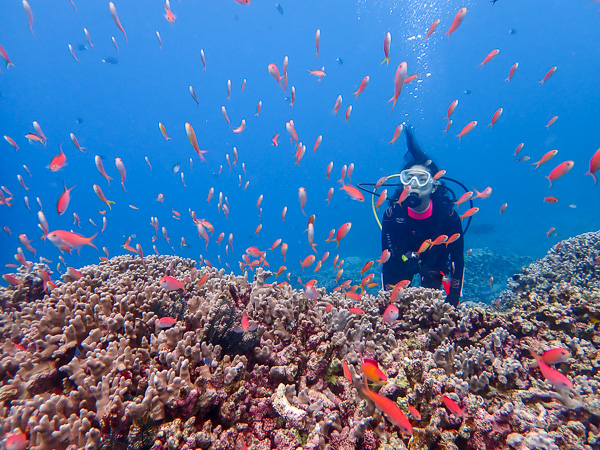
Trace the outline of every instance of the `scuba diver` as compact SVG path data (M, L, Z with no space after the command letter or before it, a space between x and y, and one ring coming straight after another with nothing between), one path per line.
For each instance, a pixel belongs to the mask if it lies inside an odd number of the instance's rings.
M463 230L460 217L453 207L453 199L449 197L450 192L454 198L453 192L440 180L435 180L434 175L439 172L437 167L420 148L410 127L406 127L407 151L405 157L407 161L399 177L402 184L397 190L394 198L390 200L391 205L385 212L382 219L382 249L387 249L391 254L389 260L383 264L382 273L384 286L392 286L402 280L412 280L414 275L420 274L422 287L440 289L444 281L447 294L446 301L457 307L461 295L464 267L464 249ZM449 238L459 232L459 238L447 245L443 242L417 254L424 241L433 241L444 234ZM408 186L408 196L400 205L397 201L402 190Z

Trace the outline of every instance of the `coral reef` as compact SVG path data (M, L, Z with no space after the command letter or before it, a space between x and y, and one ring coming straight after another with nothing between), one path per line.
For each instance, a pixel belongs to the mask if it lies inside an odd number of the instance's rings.
M469 255L465 255L465 271L462 302L472 301L477 302L492 303L496 301L500 292L507 287L507 280L522 269L522 267L530 263L534 260L529 257L525 257L513 254L500 254L491 249L485 248L474 248Z
M327 293L317 286L321 298L316 302L286 284L269 284L271 273L262 269L239 276L209 267L195 268L195 261L168 256L139 258L124 255L80 269L83 278L58 284L49 294L43 295L37 266L14 275L26 282L0 289L0 340L0 430L3 435L24 431L32 449L242 449L242 439L250 449L511 449L558 448L591 449L600 447L600 332L598 328L600 306L599 233L566 240L510 283L512 291L503 293L502 312L488 307L463 305L457 309L444 302L443 292L413 287L403 290L397 303L400 318L389 325L381 319L391 294L364 295L360 304L339 292ZM362 392L362 357L376 359L389 381L370 389L394 401L412 422L413 436L404 435ZM528 350L538 353L558 347L570 350L570 357L555 366L573 382L573 389L557 389L543 375ZM166 274L184 282L185 290L165 290L157 281ZM460 413L448 409L442 395L457 403ZM169 315L175 322L170 328L158 320ZM342 360L348 365L350 381L343 375ZM357 305L365 311L360 315L348 311ZM418 409L421 417L418 421L409 407Z

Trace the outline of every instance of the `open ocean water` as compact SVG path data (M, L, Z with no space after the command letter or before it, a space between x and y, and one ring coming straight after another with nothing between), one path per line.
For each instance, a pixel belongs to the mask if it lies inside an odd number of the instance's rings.
M1 183L13 206L0 205L0 225L13 233L0 232L1 264L13 264L21 233L26 234L32 245L56 269L60 253L50 241L40 239L38 197L51 230L71 230L94 238L98 251L86 245L79 254L62 254L67 266L77 267L96 262L106 246L110 257L121 253L127 236L146 253L177 254L240 273L239 262L247 246L267 250L278 237L290 246L285 263L279 248L266 256L272 271L285 264L294 283L300 274L304 283L313 276L313 266L302 273L300 262L311 252L305 232L308 219L299 208L298 189L303 186L307 191L306 215L315 214L315 240L320 259L326 251L343 259L373 260L381 254L380 232L367 195L364 202L353 201L338 187L342 166L355 164L350 183L370 182L400 171L406 149L404 133L394 145L388 144L398 124L411 124L423 149L447 174L472 189L494 188L491 198L474 202L480 207L465 238L465 249L487 247L501 253L540 258L557 240L599 228L599 189L585 172L600 143L598 132L599 4L585 1L536 0L460 1L259 1L246 5L231 1L172 1L173 25L166 21L163 1L116 1L115 5L127 39L115 25L107 2L29 0L33 18L31 30L21 0L0 2L0 44L14 65L0 72L0 134L14 138L18 151L2 139ZM403 61L417 78L405 86L392 113L388 99L393 95L395 68ZM280 69L285 56L289 58L287 90L282 89L266 69L273 62ZM198 235L189 211L215 226L207 246ZM546 177L557 164L574 160L574 168L550 188ZM285 123L292 119L306 156L296 165L295 143L290 143ZM329 231L351 221L352 230L339 244L324 242ZM207 162L201 162L186 135L185 122L191 123ZM73 188L67 212L59 216L56 205L65 185ZM62 143L67 165L56 173L47 168ZM47 144L29 143L24 135L35 132L33 122L38 122L47 138ZM463 23L449 38L446 33L461 6L469 9ZM384 36L391 35L390 64L382 64ZM109 210L92 191L96 183L114 204ZM557 156L536 170L530 165L555 148ZM459 100L449 132L444 119L450 103ZM114 160L120 157L127 171L123 191ZM109 185L94 166L96 154L113 180ZM455 136L473 119L478 126L460 140ZM368 74L371 82L357 98L352 94ZM498 107L504 112L493 128L487 126ZM493 49L501 50L484 68L479 65ZM553 65L558 70L545 84L538 83ZM323 67L326 74L320 82L308 72ZM218 206L220 192L230 211L227 217ZM442 22L426 41L424 37L436 18ZM344 99L338 115L332 111L338 94ZM504 81L515 62L519 67L511 82ZM159 218L158 240L150 223L151 217ZM231 132L244 118L247 126L242 133ZM336 188L329 207L325 201L329 187ZM317 28L321 35L318 58L314 44ZM233 147L240 157L230 169L225 155L233 162ZM233 127L229 127L220 110L224 105ZM326 180L326 166L333 161L331 181ZM72 145L70 133L75 135L84 152ZM319 134L324 138L316 153L312 149ZM160 135L159 122L165 125L169 140ZM546 196L556 196L558 203L543 202ZM73 212L81 218L81 228L74 224ZM519 143L525 144L518 156L512 156ZM206 56L206 71L200 57L201 48ZM255 116L258 101L263 102L259 117ZM559 116L553 126L545 127L553 116ZM161 228L165 226L170 242L164 240ZM353 109L347 121L344 114L350 104ZM225 250L230 233L234 247ZM279 133L278 146L271 145L274 135ZM21 175L28 191L21 186L16 176ZM193 85L199 104L189 94ZM231 96L228 100L227 81L231 79ZM290 86L296 89L292 108ZM206 202L211 187L215 196ZM92 46L83 33L87 28Z

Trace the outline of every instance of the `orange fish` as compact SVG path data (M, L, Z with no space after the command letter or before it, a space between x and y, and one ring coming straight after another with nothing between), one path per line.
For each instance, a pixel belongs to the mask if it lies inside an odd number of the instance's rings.
M506 203L505 203L501 206L500 210L500 214L503 214L506 209L508 204Z
M351 373L347 364L343 359L342 362L343 373L346 379L351 383L353 383L353 381ZM333 308L333 305L327 305L330 306Z
M376 383L386 382L387 378L386 374L379 368L377 361L370 359L364 358L361 369L369 381Z
M368 262L364 264L363 268L360 270L359 271L363 276L364 274L364 272L368 271L373 266L374 262L375 261L368 261Z
M363 309L356 307L351 307L353 308L349 308L349 311L354 314L358 315L362 315L365 313ZM346 295L348 295L348 292L346 292Z
M479 210L479 208L478 207L475 207L468 209L464 214L460 215L461 219L464 220L464 219L472 216L478 212Z
M558 203L559 201L556 197L548 196L546 197L545 197L543 201L549 203Z
M357 201L362 202L364 201L364 197L360 190L355 187L351 185L348 185L343 183L342 187L338 188L341 190L344 190L352 199Z
M364 386L362 389L363 393L366 395L375 403L376 407L382 411L387 419L393 424L397 426L401 431L408 435L413 436L413 429L408 419L400 409L395 401L371 391L370 390L367 383L367 379L366 375L363 375L364 381Z
M304 211L304 207L306 203L307 199L307 195L306 191L304 187L300 187L298 190L298 196L302 212L306 217L306 213Z
M165 127L160 121L159 124L159 129L161 133L165 139L165 140L169 140L171 139L167 136L167 132Z

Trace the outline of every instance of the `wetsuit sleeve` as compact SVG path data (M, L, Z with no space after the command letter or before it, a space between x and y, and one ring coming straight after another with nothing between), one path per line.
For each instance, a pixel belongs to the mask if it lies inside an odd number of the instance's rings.
M463 230L461 220L456 211L453 212L449 220L449 228L448 237L456 233L460 233L460 238L448 246L450 253L451 266L453 270L451 274L450 290L448 296L448 301L453 304L457 305L462 292L463 279L464 273L464 243Z
M410 250L408 247L408 236L406 228L403 224L396 221L396 218L400 217L400 207L393 205L384 213L382 220L382 250L388 249L391 254L390 259L382 267L382 272L384 288L390 285L394 285L402 280L411 279L416 271L411 266L412 260L407 261L403 261L402 256Z

